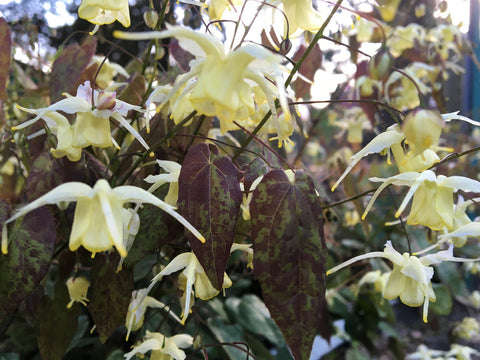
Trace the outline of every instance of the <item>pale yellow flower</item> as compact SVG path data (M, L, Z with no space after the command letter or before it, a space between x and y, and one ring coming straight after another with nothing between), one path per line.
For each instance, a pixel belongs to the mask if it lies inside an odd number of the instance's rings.
M2 239L2 253L7 254L7 224L23 216L33 210L47 204L57 204L63 202L77 202L69 243L70 250L74 251L81 246L92 252L92 257L98 252L109 250L113 246L117 249L121 257L127 257L127 251L124 239L123 207L125 203L131 202L151 204L160 208L175 218L187 228L201 241L205 241L204 237L184 218L176 212L175 208L162 201L147 191L135 186L120 186L112 189L106 180L100 178L93 188L85 184L77 182L71 182L60 185L31 203L21 208L3 224Z
M91 34L95 33L100 25L110 24L117 20L125 27L130 27L130 17L128 0L82 0L78 12L79 18L85 19L91 23L96 25L95 29Z
M160 280L163 276L172 274L183 269L182 275L186 278L185 290L184 293L186 297L183 311L181 316L182 324L184 324L191 310L190 295L194 286L194 295L203 300L207 300L214 297L219 294L219 291L214 288L206 274L202 266L193 252L186 252L188 253L183 253L174 258L165 268L152 279L152 282L148 289L150 290L156 282ZM226 288L230 287L233 284L225 272L223 286L221 287Z
M76 96L65 94L67 98L59 101L46 108L34 109L18 108L24 111L35 114L36 117L12 128L12 130L19 130L31 125L39 120L44 119L47 125L57 137L58 141L57 149L50 150L55 157L67 156L72 161L80 160L81 149L90 145L103 148L114 145L118 146L113 140L110 127L110 117L124 127L148 150L149 146L141 136L128 122L125 117L130 110L140 111L141 108L116 99L116 93L103 91L91 90L90 81L86 82L78 87ZM62 115L58 111L77 115L74 124L70 124L68 120Z
M168 312L175 319L179 322L182 321L172 312L168 306L152 297L148 296L148 289L142 289L138 290L133 290L126 318L125 326L127 329L126 341L128 341L131 331L136 331L143 326L145 313L148 307L163 309Z
M79 302L85 306L87 306L88 299L86 295L87 295L88 289L91 283L85 277L82 276L78 277L71 277L67 280L66 285L71 301L67 304L67 308L71 308L74 302Z
M119 74L126 78L130 76L126 70L120 65L116 63L110 61L102 56L93 56L90 66L92 65L101 66L100 70L97 75L95 82L100 88L104 89L111 85L116 75Z
M454 209L453 194L459 190L467 192L480 192L480 182L461 176L455 176L447 177L442 175L436 176L434 172L430 170L426 170L420 173L416 172L409 172L403 173L387 178L370 178L369 180L375 182L383 182L372 197L363 214L362 219L366 217L378 195L388 186L391 184L403 186L410 186L410 188L394 216L399 217L413 196L413 201L407 223L411 225L421 224L428 227L433 230L452 229L454 222ZM450 236L458 236L451 233Z
M169 183L169 189L164 201L168 204L172 206L176 206L178 197L178 181L181 169L181 165L173 161L157 160L157 164L164 170L167 172L163 174L153 175L148 176L143 180L153 185L147 190L152 193L165 183Z
M189 347L193 345L193 338L189 335L181 334L170 337L166 337L159 333L155 332L153 333L147 330L145 337L145 341L139 345L134 347L132 351L124 355L125 359L129 360L137 354L144 354L151 350L152 352L150 358L152 360L184 360L186 357L185 351L181 350Z
M283 84L283 69L281 65L283 57L255 44L249 44L229 52L224 47L223 43L211 35L197 32L190 29L179 27L168 27L166 31L138 33L115 32L114 37L130 40L160 39L171 37L177 38L181 47L197 57L190 64L191 68L189 72L177 78L175 83L168 95L163 96L159 108L163 107L175 94L179 97L171 107L182 103L182 115L185 108L181 101L185 96L191 105L200 113L209 116L217 116L220 121L220 127L223 133L237 128L233 122L247 119L255 113L257 100L252 84L256 84L263 94L260 104L266 99L276 123L278 125L278 115L275 103L275 98L279 100L284 117L284 121L291 122L291 117ZM284 141L285 132L277 125L277 132L280 141ZM275 80L275 86L269 80ZM182 120L173 118L176 122Z
M423 320L427 323L428 309L429 301L436 302L436 297L431 282L435 270L430 265L437 264L446 261L468 261L470 260L453 257L453 247L452 243L447 250L440 251L436 253L419 257L405 253L401 254L394 249L390 241L387 241L383 252L371 252L353 258L327 271L327 275L331 274L360 260L375 258L383 258L389 260L393 263L393 269L389 275L383 290L383 297L389 300L399 297L402 302L407 305L413 307L424 305L423 312Z
M295 37L300 35L304 31L315 32L319 30L323 23L324 19L322 15L318 11L313 8L312 0L280 0L283 5L283 11L288 20L288 28L289 30L288 34L284 33L290 37Z
M387 22L388 22L392 21L395 17L400 1L401 0L376 0L378 4L378 9L383 20Z

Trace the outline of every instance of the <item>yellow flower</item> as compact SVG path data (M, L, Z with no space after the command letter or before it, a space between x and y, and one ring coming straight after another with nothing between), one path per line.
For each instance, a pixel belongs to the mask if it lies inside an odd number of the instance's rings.
M389 260L393 263L393 270L389 275L382 293L385 299L392 300L399 297L402 302L407 305L413 307L424 305L423 312L423 321L427 323L428 309L429 301L436 302L436 297L431 282L435 270L430 265L437 264L446 261L468 261L470 260L453 257L453 247L452 243L447 250L440 251L436 253L419 257L405 253L401 254L394 249L390 241L387 241L383 252L371 252L353 258L327 271L327 276L360 260L375 258L383 258Z
M384 21L389 22L393 20L396 14L400 1L401 0L377 0L378 6L379 11L381 16Z
M129 337L131 331L135 331L139 329L143 326L144 318L147 307L150 307L163 309L168 312L174 318L179 322L182 321L172 312L168 306L152 297L148 296L148 289L141 289L133 291L130 303L128 309L125 325L127 329L126 341L128 341Z
M107 59L102 56L93 56L90 66L94 65L98 67L98 66L102 65L95 80L95 82L100 88L104 89L108 87L112 83L113 79L117 74L121 74L123 77L127 78L130 76L126 70L120 65L116 63L111 62Z
M44 109L28 109L17 105L17 108L26 112L37 115L34 119L12 128L12 130L17 130L23 128L32 124L39 119L43 119L50 130L57 138L57 147L49 150L56 159L65 156L71 161L78 161L81 157L81 148L73 145L73 139L74 127L69 122L67 118L59 113L55 112L45 112ZM44 131L30 135L26 138L30 139L44 133Z
M123 245L127 252L131 249L136 236L139 230L140 224L140 219L137 213L137 208L133 209L129 209L123 208L122 211L123 235ZM126 257L121 257L116 271L118 272L122 270L122 267Z
M445 227L448 229L452 229L454 222L454 212L453 193L462 190L466 192L480 192L480 182L461 176L455 176L447 177L442 175L436 176L434 172L430 170L426 170L420 173L416 172L405 172L389 178L369 178L370 181L383 183L377 190L372 197L361 218L364 220L381 191L391 184L403 186L410 186L410 189L396 212L395 216L399 217L404 210L408 203L413 197L413 201L407 223L411 225L421 224L435 230L441 230Z
M92 257L98 252L109 250L113 246L117 249L121 257L127 257L127 251L124 239L123 206L126 202L147 203L157 206L175 218L187 228L201 241L205 241L204 237L185 219L175 211L175 208L162 201L147 191L135 186L120 186L112 189L106 180L100 178L93 188L85 184L77 182L71 182L60 185L31 203L18 210L16 214L7 220L3 225L2 238L2 253L7 254L7 224L23 216L30 211L47 204L57 204L61 202L77 201L69 243L70 250L74 251L81 246L92 252Z
M125 27L130 27L130 20L128 0L82 0L78 12L79 17L88 21L91 23L96 25L95 30L91 33L95 33L100 25L106 24L110 24L117 20Z
M70 298L71 299L66 308L71 308L74 302L79 302L85 306L87 306L86 302L89 301L86 297L90 283L85 277L82 276L78 277L71 277L67 280L66 284Z
M437 146L438 141L437 134L432 135L419 134L415 134L415 129L421 128L421 125L411 125L416 123L415 119L409 123L411 124L404 127L409 135L410 142L416 146L415 151L405 151L402 145L402 143L407 137L398 124L391 125L385 132L379 134L373 139L363 148L351 157L351 162L337 181L330 190L334 191L345 177L362 158L373 153L387 154L389 157L391 151L395 159L396 164L399 169L400 173L411 172L422 172L441 160L434 150L439 150L452 151L450 149ZM472 120L464 116L458 115L458 111L453 113L442 114L440 119L434 120L442 123L454 120L459 120L464 121L476 126L480 126L480 123ZM428 143L432 148L425 148ZM432 119L427 119L428 124ZM423 112L420 114L429 114ZM422 148L426 150L421 152ZM388 161L390 164L390 157Z
M155 332L153 333L147 330L146 332L145 341L139 345L133 348L133 350L123 356L128 360L135 356L136 353L144 354L151 350L152 352L150 358L152 360L185 360L186 355L182 349L189 347L193 344L193 338L189 335L181 334L170 337L166 337L159 333Z
M408 144L411 150L415 155L419 155L428 149L438 147L438 144L445 122L440 113L435 110L417 109L408 113L403 122L403 133L404 133Z
M180 101L186 96L191 105L200 113L209 116L218 116L222 133L238 128L232 122L245 120L255 113L258 102L252 87L252 83L257 85L263 93L260 105L266 99L277 125L277 132L280 141L284 141L285 133L278 124L278 116L275 104L275 97L279 100L284 116L284 121L291 122L291 116L288 107L285 89L283 83L282 57L258 45L250 44L228 52L219 40L208 34L203 34L183 27L169 27L166 31L138 33L114 32L114 37L130 40L160 39L171 37L177 38L181 47L197 57L190 64L191 68L189 72L177 78L175 84L168 95L164 96L158 108L160 108L175 95L179 95L172 108L172 113L176 112L174 108L177 104L183 104L180 113L184 113L185 105ZM276 85L272 84L269 79L274 80Z
M181 275L185 276L186 282L184 294L186 296L184 308L181 316L182 320L182 324L184 324L191 310L189 293L191 295L193 286L195 287L195 296L203 300L207 300L218 295L219 291L214 288L206 274L202 266L193 252L189 252L187 253L183 253L174 258L162 271L155 276L148 290L150 290L156 282L160 280L163 276L171 274L180 270L184 269ZM225 272L224 277L223 288L228 288L233 284Z
M176 206L178 197L178 181L181 169L181 165L173 161L157 160L157 164L164 170L168 173L156 175L149 175L143 180L153 185L147 190L152 193L161 186L166 183L170 183L168 192L164 200L168 204L172 206Z
M140 111L141 108L116 99L116 93L93 90L88 81L78 87L76 96L64 94L68 97L46 108L38 109L18 108L24 111L35 114L36 117L19 125L12 127L12 130L18 130L31 125L40 119L44 119L48 127L57 135L58 143L57 148L52 150L52 154L56 157L61 157L65 155L72 161L80 160L81 149L88 146L107 147L116 144L112 138L109 119L112 118L126 128L148 151L149 147L139 133L124 118L130 110ZM74 124L70 125L67 119L57 111L62 111L69 114L77 114Z
M295 37L300 35L304 31L315 32L319 30L324 20L320 13L313 8L312 0L281 0L283 6L283 10L288 20L288 37Z

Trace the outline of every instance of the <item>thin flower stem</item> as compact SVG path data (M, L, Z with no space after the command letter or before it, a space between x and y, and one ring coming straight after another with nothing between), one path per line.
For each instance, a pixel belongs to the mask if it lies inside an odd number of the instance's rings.
M322 205L322 210L325 210L342 204L347 203L360 198L370 193L374 192L379 189L377 188L373 188L375 189L370 189L361 193L358 194L352 197L344 199L334 203L323 206Z
M338 0L334 7L325 21L317 33L308 47L302 55L301 58L297 61L285 83L285 89L290 84L294 76L298 71L303 62L307 57L316 45L317 43L323 36L324 31L330 22L333 16L337 11L341 5L344 0Z
M155 144L142 154L130 168L127 173L122 176L118 181L116 186L123 185L133 172L144 162L148 155L154 152L158 148L166 141L175 135L178 129L180 128L189 121L198 113L194 110L184 119L179 123L175 125L172 129ZM112 179L112 183L115 184L115 179Z
M286 160L270 147L270 146L254 135L252 135L252 133L242 126L235 121L234 122L235 126L236 125L250 136L260 143L273 153L280 161L284 163L287 167L293 171L294 171L294 169Z

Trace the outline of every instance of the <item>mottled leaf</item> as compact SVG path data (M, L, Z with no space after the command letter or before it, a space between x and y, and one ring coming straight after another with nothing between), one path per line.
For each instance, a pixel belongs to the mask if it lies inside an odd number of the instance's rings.
M6 85L10 66L11 58L11 54L12 42L10 29L8 24L5 18L0 18L0 100L4 100L7 99Z
M262 159L257 157L251 162L246 166L244 177L244 185L245 191L248 191L255 180L259 177L268 173L271 169L269 165Z
M77 319L82 305L76 304L70 309L66 307L70 300L67 287L64 283L59 282L55 285L54 298L50 299L45 295L38 309L37 326L36 325L37 335L37 341L42 360L59 360L63 358L72 339L77 329Z
M78 162L71 162L65 158L59 159L54 158L50 153L43 152L34 160L26 182L25 192L30 200L34 200L43 195L57 186L66 182L76 181L83 182L93 185L98 177L92 170L92 166L87 167Z
M322 210L311 179L304 171L295 171L295 182L290 182L284 170L272 170L263 179L254 192L250 208L252 220L252 236L254 248L254 261L255 277L259 281L265 303L270 311L272 317L282 331L288 344L297 360L308 359L316 332L322 325L325 302L325 274L326 248L324 240Z
M50 84L50 98L52 103L62 99L62 92L67 92L73 95L76 93L76 88L83 71L85 70L91 61L96 49L96 38L93 36L88 36L82 45L74 44L68 46L62 50L54 62L52 68Z
M90 313L93 319L100 337L100 342L105 343L116 327L124 325L133 286L133 270L125 269L117 273L115 272L118 264L118 258L111 254L109 258L102 256L97 257L91 273L91 298L88 307Z
M204 245L190 233L186 232L193 251L202 265L207 275L216 289L220 290L223 283L224 273L234 237L236 223L242 199L242 193L240 189L239 181L241 174L228 157L218 155L218 150L215 146L202 143L191 148L185 157L179 179L179 186L178 207L182 215L200 231L206 238Z
M299 69L299 73L309 80L313 82L316 71L321 68L322 62L322 53L319 46L317 44L305 59L301 65ZM312 84L299 77L294 81L293 85L295 92L297 98L310 98L310 91ZM302 45L297 51L293 57L294 61L298 61L305 51L307 46Z
M6 319L6 317L13 313L24 300L36 287L44 277L50 264L53 253L56 237L55 224L52 216L48 210L44 208L40 208L27 214L22 221L18 220L14 225L9 224L9 237L8 254L0 256L0 296L0 322ZM3 215L3 208L0 215Z

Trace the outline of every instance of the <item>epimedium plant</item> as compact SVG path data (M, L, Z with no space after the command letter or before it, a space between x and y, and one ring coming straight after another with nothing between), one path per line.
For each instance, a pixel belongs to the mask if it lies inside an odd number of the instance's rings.
M468 52L468 43L456 27L445 21L422 26L409 19L397 0L378 0L367 14L356 10L357 2L265 1L150 2L143 19L151 31L102 31L116 21L128 28L131 24L128 1L82 1L77 16L93 24L82 43L60 47L45 78L47 91L23 97L18 94L20 67L10 58L13 46L8 19L0 19L0 93L2 122L0 216L2 231L0 320L2 351L16 357L31 354L47 359L74 358L134 358L149 354L151 359L220 358L309 359L316 333L329 340L334 331L331 321L342 318L354 352L362 345L375 349L373 338L383 333L395 338L395 318L390 301L397 298L408 307L423 306L423 322L428 322L429 309L447 316L449 309L431 304L451 302L453 286L460 286L467 306L475 306L455 263L474 263L480 254L469 238L479 236L479 226L471 216L480 187L475 175L456 173L476 151L442 139L457 120L477 127L477 121L446 111L447 105L442 90L448 77L463 70L454 60ZM311 90L313 77L321 67L322 47L334 43L333 51L346 48L357 72L328 99L317 99ZM147 50L124 67L96 54L98 42L110 36L111 49L123 48L120 41L148 41ZM201 28L174 23L174 8L200 10L204 24ZM397 209L392 190L389 204L379 194L390 185L410 187ZM420 20L433 12L432 4L402 1L415 9L415 19ZM388 223L368 215L381 206L395 210ZM369 61L360 44L378 43L378 48ZM385 176L368 180L383 183L376 189L367 188L364 174ZM18 345L21 332L33 331L35 338ZM369 164L362 158L373 153L386 156ZM347 25L335 24L337 16L352 15ZM363 141L363 130L378 130L370 141ZM308 104L328 102L324 109L307 108ZM370 261L355 274L359 260ZM393 356L403 356L399 349L388 349ZM337 127L343 129L339 136L329 136ZM331 221L333 212L340 215L341 221ZM392 153L397 170L390 163Z

